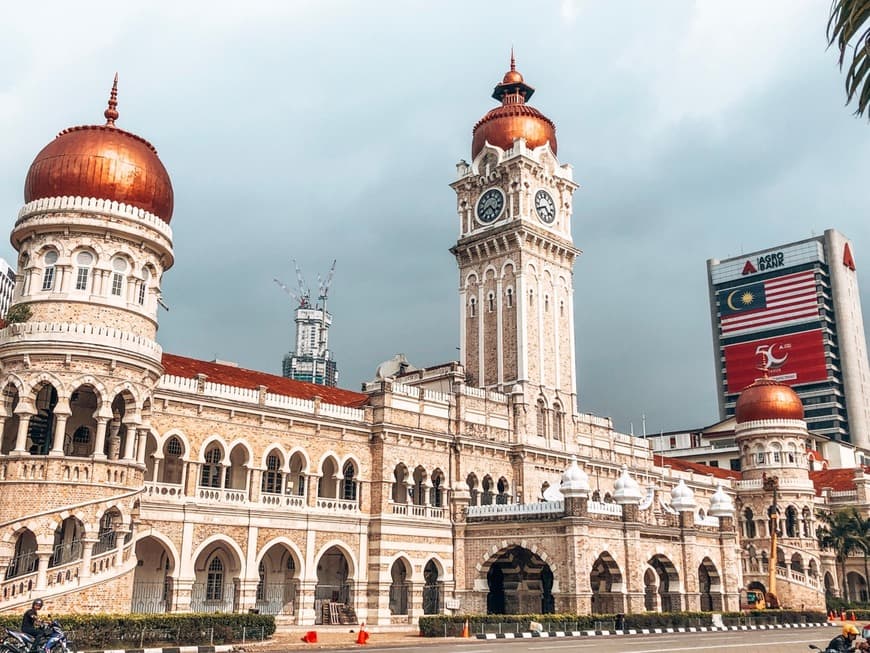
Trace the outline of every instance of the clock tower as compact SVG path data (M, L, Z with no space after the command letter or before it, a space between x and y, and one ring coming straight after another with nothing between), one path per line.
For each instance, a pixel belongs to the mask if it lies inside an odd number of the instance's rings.
M460 239L450 251L456 256L459 272L461 362L465 367L469 385L507 393L527 408L517 428L530 439L564 440L565 419L576 411L577 397L574 344L573 301L573 262L580 252L571 240L572 197L577 187L570 166L558 163L554 123L527 103L534 92L518 71L512 54L510 68L491 96L501 102L474 126L470 164L462 160L457 166L457 179L451 186L457 194Z

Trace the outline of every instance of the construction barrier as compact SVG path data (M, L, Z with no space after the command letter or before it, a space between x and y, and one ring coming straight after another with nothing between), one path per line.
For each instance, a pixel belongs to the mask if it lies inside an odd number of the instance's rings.
M311 644L317 643L317 631L307 631L301 639L303 642Z
M365 622L363 622L360 627L356 640L356 643L360 645L366 645L369 638L369 633L365 629Z

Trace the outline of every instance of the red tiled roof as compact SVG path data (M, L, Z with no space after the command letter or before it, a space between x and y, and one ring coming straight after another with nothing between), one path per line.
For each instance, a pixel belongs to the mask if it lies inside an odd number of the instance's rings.
M715 478L738 480L742 477L740 472L722 468L714 467L677 458L665 457L654 453L654 464L660 467L668 464L672 469L679 471L692 472L705 475L712 474Z
M163 353L162 361L165 374L186 378L196 378L198 374L205 374L208 382L249 389L255 389L262 385L267 387L267 392L301 399L310 400L318 395L324 403L349 407L359 407L365 404L368 398L366 394L289 379L284 377L214 362L209 362L167 353Z
M827 469L816 471L810 471L809 476L815 487L816 495L820 495L822 488L830 487L835 491L855 490L854 476L855 472L859 467L854 468L845 468ZM870 467L863 467L864 473L870 473Z

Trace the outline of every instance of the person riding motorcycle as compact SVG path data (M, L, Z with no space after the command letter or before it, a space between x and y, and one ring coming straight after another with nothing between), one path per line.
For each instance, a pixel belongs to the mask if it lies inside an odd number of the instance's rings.
M868 650L868 642L863 642L859 645L855 646L855 641L860 632L855 625L847 624L843 626L842 633L830 641L826 648L826 652L835 653L847 653L853 651L864 651Z
M21 631L34 638L33 650L38 650L40 644L46 634L46 624L39 618L39 610L44 606L43 599L37 599L33 601L30 609L25 612L22 619Z

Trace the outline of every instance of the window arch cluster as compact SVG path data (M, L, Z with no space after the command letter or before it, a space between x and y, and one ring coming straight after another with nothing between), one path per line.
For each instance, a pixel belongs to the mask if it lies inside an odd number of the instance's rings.
M148 290L153 285L156 275L149 264L137 268L132 259L126 253L118 252L103 257L90 248L77 247L64 262L59 247L49 246L32 258L27 252L21 255L22 264L30 267L26 270L24 294L30 294L34 292L74 292L101 295L113 301L135 303L143 307L147 300Z
M444 473L439 467L430 471L420 464L412 469L402 461L394 467L391 499L395 503L404 503L422 506L444 507L446 503L446 478Z
M783 443L776 440L744 445L742 452L743 466L796 466L805 467L807 463L807 456L799 450L794 442Z
M470 505L479 505L508 504L513 502L512 500L510 483L506 477L500 476L497 481L491 474L486 474L479 478L477 474L473 472L466 477L466 485L470 495Z
M536 403L536 411L535 415L536 423L536 433L539 438L547 438L552 437L553 440L563 440L565 436L565 413L561 403L557 400L552 403L552 408L548 407L547 403L544 397L539 397Z
M781 536L789 538L814 538L815 527L812 509L807 506L801 507L790 504L785 506L780 505L780 515L777 526L777 530ZM745 507L740 516L740 525L743 537L750 540L761 537L770 537L770 520L765 510L756 514L751 507Z

